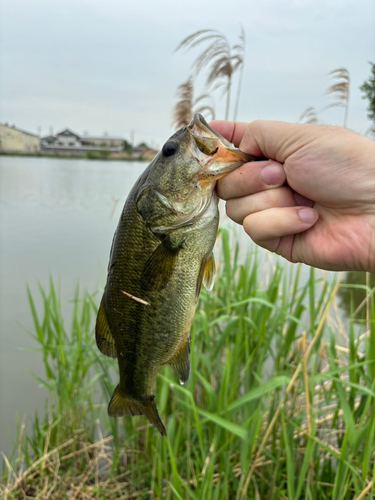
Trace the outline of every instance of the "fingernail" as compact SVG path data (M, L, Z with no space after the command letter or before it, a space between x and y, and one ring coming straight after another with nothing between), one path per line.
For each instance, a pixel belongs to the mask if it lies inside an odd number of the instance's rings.
M298 214L302 222L310 224L314 223L318 219L318 215L316 211L312 209L304 208L302 208L298 210Z
M274 163L266 166L262 169L261 173L261 177L264 183L269 186L280 185L285 182L285 174L283 169L281 165L278 165Z

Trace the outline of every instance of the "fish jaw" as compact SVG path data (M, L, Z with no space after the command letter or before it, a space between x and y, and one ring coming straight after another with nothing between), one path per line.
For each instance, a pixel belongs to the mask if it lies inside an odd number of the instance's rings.
M245 163L256 160L254 156L245 153L236 148L217 132L207 124L202 115L196 113L188 127L192 139L191 143L195 153L194 155L201 166L198 176L200 182L214 182L233 171Z

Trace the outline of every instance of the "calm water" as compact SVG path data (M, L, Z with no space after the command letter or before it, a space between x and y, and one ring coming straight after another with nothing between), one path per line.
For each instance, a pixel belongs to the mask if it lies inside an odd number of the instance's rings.
M111 240L124 202L130 189L147 164L136 162L110 162L60 159L7 157L1 156L0 161L0 322L0 451L10 451L15 433L15 414L32 416L38 408L43 410L46 392L30 374L30 371L43 376L40 354L19 350L36 346L27 331L32 329L32 322L26 295L26 283L37 294L38 281L47 285L50 273L60 285L62 303L67 304L73 297L75 285L79 282L82 289L86 288L91 292L104 287Z

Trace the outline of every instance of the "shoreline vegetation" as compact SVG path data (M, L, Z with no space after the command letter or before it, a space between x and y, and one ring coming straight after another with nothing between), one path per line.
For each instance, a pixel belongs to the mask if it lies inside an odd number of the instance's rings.
M241 259L238 245L227 230L221 230L218 237L216 261L220 264L212 293L202 290L191 331L191 379L182 387L170 367L163 367L158 376L154 392L160 415L166 424L167 436L163 438L143 417L109 418L105 410L117 381L116 361L101 355L95 346L94 329L99 294L75 292L71 317L63 317L57 288L52 279L47 287L38 287L43 306L35 307L40 298L28 290L34 325L33 335L45 370L44 377L36 379L46 390L46 415L36 415L27 434L24 421L20 424L14 453L3 459L0 493L4 499L137 499L220 500L235 499L300 500L371 500L375 494L375 304L370 285L352 284L338 274L333 282L312 268L307 280L302 281L300 265L285 267L264 263L256 251ZM358 308L350 297L348 319L343 319L339 304L341 290L363 292Z

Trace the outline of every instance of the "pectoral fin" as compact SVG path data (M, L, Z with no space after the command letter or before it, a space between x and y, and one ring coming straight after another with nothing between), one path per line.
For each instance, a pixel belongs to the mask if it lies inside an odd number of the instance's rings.
M96 321L95 333L97 346L102 353L112 358L117 358L117 354L115 342L110 329L108 323L104 306L103 298L102 298L99 309Z
M108 407L108 415L114 417L133 415L145 415L152 425L156 427L163 436L166 436L166 430L158 414L153 395L143 401L136 400L125 395L117 385Z
M152 254L146 263L141 276L141 288L144 290L155 290L160 291L165 287L171 277L175 267L179 251L181 249L181 245L177 246L171 243L169 236L167 236Z
M183 346L179 351L167 364L178 374L181 385L185 383L189 380L190 372L190 349L189 347L190 339L188 339Z
M214 257L212 252L209 256L205 256L202 261L200 271L198 277L197 284L196 297L198 300L202 281L207 291L211 291L213 287L216 270L215 267L215 262Z

